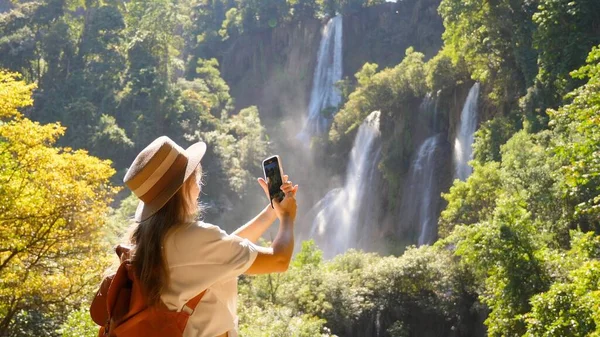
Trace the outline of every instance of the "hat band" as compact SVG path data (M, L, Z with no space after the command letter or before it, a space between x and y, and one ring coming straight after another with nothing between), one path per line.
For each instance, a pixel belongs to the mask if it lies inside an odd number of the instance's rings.
M165 189L171 185L182 186L185 175L188 159L184 154L179 154L176 159L173 163L165 173L145 194L141 195L135 195L146 204L152 201L162 193Z
M173 149L173 146L168 146L171 144L164 144L157 150L145 164L143 164L141 168L137 168L136 161L133 162L134 167L129 169L125 178L124 181L127 185L131 191L133 191L138 188L141 184L145 182L156 169L165 159ZM133 176L129 176L134 172L136 172ZM136 160L138 159L136 156ZM141 160L142 162L145 160Z
M134 194L139 197L145 194L158 182L174 163L179 153L177 149L173 147L165 158L149 177L141 184L136 188L132 190Z

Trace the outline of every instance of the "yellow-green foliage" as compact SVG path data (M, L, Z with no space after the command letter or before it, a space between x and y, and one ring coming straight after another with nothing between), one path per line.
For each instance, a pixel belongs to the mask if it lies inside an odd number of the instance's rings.
M33 102L31 95L32 90L36 88L35 84L28 84L23 80L21 80L19 74L8 72L4 70L0 70L0 119L5 120L8 118L22 116L18 110L20 108L31 106Z
M86 299L92 294L102 272L106 267L106 248L103 229L104 220L110 200L118 190L107 182L114 173L109 161L105 161L89 156L86 151L55 147L55 143L65 130L58 123L42 125L23 117L18 110L31 104L32 87L19 80L17 75L0 71L0 115L3 119L0 125L0 316L4 318L0 327L0 335L9 335L17 320L32 310L42 314L52 312L58 317L71 305Z

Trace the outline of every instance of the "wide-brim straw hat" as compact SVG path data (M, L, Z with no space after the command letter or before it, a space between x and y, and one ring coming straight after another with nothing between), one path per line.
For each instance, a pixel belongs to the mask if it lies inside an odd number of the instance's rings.
M135 212L135 220L140 222L145 220L162 208L173 195L182 187L184 182L188 179L198 166L206 151L206 143L198 142L185 149L178 145L167 136L160 136L139 153L129 168L124 178L124 184L141 200Z

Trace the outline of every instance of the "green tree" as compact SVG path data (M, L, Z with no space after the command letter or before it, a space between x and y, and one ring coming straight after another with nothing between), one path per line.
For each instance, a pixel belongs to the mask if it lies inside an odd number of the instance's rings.
M209 59L219 57L224 46L220 30L224 27L230 25L223 22L228 19L227 15L228 11L234 9L236 12L235 2L230 0L211 0L202 2L190 1L184 1L180 9L180 16L189 17L189 26L184 25L182 34L185 42L182 54L182 58L186 63L185 78L191 80L194 78L197 65L199 59ZM234 37L238 35L231 32Z
M291 20L291 4L286 0L273 0L269 1L251 0L236 0L236 7L228 10L220 34L225 38L230 36L235 36L240 33L249 33L258 32L274 28L281 24Z
M319 11L319 7L316 0L288 0L289 4L290 4L293 16L296 20L300 19L312 18L316 16Z
M428 89L432 92L437 92L440 90L447 90L456 86L457 81L461 80L461 71L458 65L454 64L451 56L447 55L448 53L442 51L426 63L426 81Z
M506 117L502 116L497 116L492 119L481 123L475 134L475 141L473 145L473 159L481 164L492 161L500 162L501 160L500 147L506 143L517 130L517 123Z
M120 92L119 109L115 116L118 124L122 125L136 144L136 148L141 148L152 141L158 135L162 134L171 136L181 134L177 120L182 111L180 93L175 83L176 73L183 70L181 61L177 59L183 39L175 33L178 24L177 15L177 9L175 3L167 0L154 0L152 1L133 1L128 4L128 10L125 19L126 27L125 34L127 41L127 69L124 76L125 84L124 89Z
M547 290L550 281L544 266L544 259L538 255L538 251L543 243L527 215L526 211L521 207L518 199L511 198L500 201L495 218L490 222L484 222L469 226L458 226L448 240L456 245L456 254L461 257L461 263L474 271L479 287L480 300L488 306L490 312L485 322L490 336L522 336L526 330L526 326L523 315L530 311L529 297Z
M302 242L302 246L300 252L296 255L291 263L292 267L300 268L300 267L312 265L313 266L319 266L323 261L322 251L318 249L313 239Z
M240 334L244 336L255 337L281 336L298 337L311 337L315 336L324 337L332 336L324 326L325 321L316 317L305 315L294 316L290 308L284 307L271 307L262 308L254 306L250 308L244 308L240 314Z
M448 203L447 207L441 212L438 229L439 237L443 238L449 235L457 225L470 225L486 221L490 219L496 206L496 202L502 191L502 184L499 164L494 162L486 163L482 165L474 162L474 170L471 176L465 181L455 180L448 193L441 194Z
M119 50L123 42L125 25L124 19L120 11L116 6L106 6L92 7L87 9L87 14L80 40L78 50L78 57L82 59L85 77L88 83L93 83L92 92L88 97L93 101L99 104L106 104L106 100L114 99L113 96L118 88L121 80L120 75L125 69L125 56Z
M600 304L600 264L597 259L600 255L600 237L591 233L584 234L575 230L568 255L568 259L575 262L566 269L571 269L565 280L555 282L548 291L535 296L531 299L532 311L526 315L527 327L527 337L540 336L600 336L600 312L597 308Z
M205 139L212 146L222 168L222 179L227 182L231 191L239 198L246 194L248 186L256 174L252 174L256 169L260 167L262 160L266 157L267 145L265 130L260 121L258 110L255 106L243 109L237 114L223 120L220 129L205 134L197 133L195 136L199 139Z
M51 1L45 6L40 7L40 13L52 13L48 7L52 5L58 16L50 21L48 28L40 32L38 57L42 58L46 71L40 74L40 88L36 93L36 102L31 115L35 119L44 123L59 120L67 127L66 133L57 144L61 146L69 146L77 149L86 148L94 155L105 157L118 158L114 152L124 153L134 145L128 136L114 120L106 124L107 116L114 116L116 108L116 93L121 90L121 73L124 69L125 59L120 49L123 40L124 20L117 6L100 5L96 2L76 3L60 1ZM72 6L78 6L83 15L73 15ZM119 130L108 137L103 137L112 130ZM118 161L117 165L124 165Z
M552 135L548 132L542 132L535 134L529 134L525 131L519 131L506 144L501 147L502 159L502 184L504 192L509 195L517 196L523 203L540 234L552 235L558 243L568 246L569 238L569 223L565 213L564 203L561 199L561 193L560 184L563 178L556 173L560 170L561 163L554 158L550 149Z
M532 85L537 72L536 59L537 55L532 45L534 27L532 17L537 5L537 1L509 0L503 0L492 2L481 0L443 0L440 5L439 12L443 19L445 29L443 36L445 47L456 62L464 59L468 67L473 79L490 85L491 89L489 97L494 104L506 113L514 107L514 98L523 95L528 87Z
M573 101L556 110L549 111L555 137L554 150L563 163L562 172L564 178L563 197L575 210L576 223L584 230L594 230L600 234L600 199L598 195L600 187L600 159L597 154L597 150L600 146L600 121L598 114L600 107L600 47L595 47L590 53L587 60L587 65L574 72L574 76L581 79L588 79L587 83L571 92L569 96Z
M555 106L562 101L562 96L580 84L579 78L573 78L569 76L569 72L583 65L591 47L600 43L600 5L597 1L587 0L568 1L564 0L539 0L538 11L532 16L536 26L533 43L539 52L538 63L540 68L538 79L544 86L550 102L549 106Z
M351 250L328 261L322 261L321 253L311 240L303 243L288 272L278 275L266 275L254 277L244 277L240 285L241 315L241 325L250 328L258 322L267 335L287 335L290 331L279 328L281 323L295 325L294 320L304 320L307 329L313 327L316 335L319 320L332 334L347 336L362 336L375 334L378 330L394 336L403 333L425 335L430 333L445 334L452 330L468 336L470 328L465 328L473 301L472 295L465 295L471 281L458 269L449 250L429 247L411 248L401 257L383 257L376 254ZM422 325L419 320L425 316L430 324ZM267 320L277 320L269 325L263 323ZM303 334L305 330L299 328L295 334ZM248 329L249 333L260 333L255 329ZM265 316L264 320L259 318L260 313Z
M24 73L31 80L35 80L39 78L41 71L40 59L36 52L37 52L36 44L38 40L35 35L39 30L41 23L36 22L35 17L36 12L42 4L38 2L15 3L14 8L0 16L0 56L0 67Z
M353 93L351 93L347 101L336 115L331 128L329 136L334 143L343 140L348 143L348 137L356 131L366 116L373 111L378 110L385 114L392 115L399 113L402 105L412 98L422 97L426 90L423 54L415 51L413 48L409 48L403 61L395 67L376 72L377 64L366 63L355 76L359 84Z
M61 337L95 337L98 335L98 331L99 327L95 322L93 322L89 313L89 307L84 306L79 309L72 311L68 316L66 320L62 325L58 332L59 332Z

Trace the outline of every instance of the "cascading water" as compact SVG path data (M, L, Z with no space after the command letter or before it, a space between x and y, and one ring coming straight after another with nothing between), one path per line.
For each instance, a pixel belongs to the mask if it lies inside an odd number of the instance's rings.
M432 126L435 130L435 125L436 118L435 114L437 113L437 95L435 99L431 93L427 93L419 107L419 115L425 114L425 117L432 122L426 124L432 124Z
M322 110L331 107L336 109L342 98L334 84L342 79L342 17L338 15L330 19L326 26L324 27L318 53L317 64L314 75L312 88L308 110L308 116L303 129L299 136L303 141L309 142L312 136L324 133L328 130L332 117L323 115Z
M439 133L425 140L418 150L417 155L410 168L407 183L404 188L400 212L403 226L409 226L413 228L418 224L419 230L418 245L429 244L435 240L437 233L437 205L440 192L435 173L436 150L440 145L442 138Z
M312 209L316 214L312 224L311 237L315 238L324 252L325 256L330 257L343 252L350 248L358 248L361 244L361 239L365 239L366 235L358 232L372 218L376 203L374 190L377 179L377 165L379 161L381 149L379 128L380 112L375 111L367 117L358 130L350 156L350 161L347 169L344 186L331 191Z
M467 164L472 158L472 146L474 139L474 135L477 125L477 104L480 86L479 83L475 83L472 87L469 92L461 113L460 127L459 128L455 139L454 150L455 178L465 181L472 172L472 167Z

